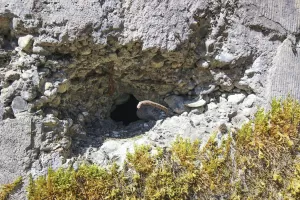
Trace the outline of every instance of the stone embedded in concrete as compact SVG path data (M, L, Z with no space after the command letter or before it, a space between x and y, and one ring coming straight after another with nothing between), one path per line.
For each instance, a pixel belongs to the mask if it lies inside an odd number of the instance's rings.
M217 89L219 88L214 84L206 85L201 84L203 85L199 85L194 88L196 89L194 89L196 94L199 95L207 95L213 92Z
M228 98L228 102L234 104L238 104L242 102L244 100L246 96L243 94L232 94L234 95L229 95Z
M42 47L36 46L35 45L32 49L32 51L33 53L46 56L52 54L46 50Z
M31 35L25 35L27 36L20 37L18 40L18 44L21 49L25 52L30 52L32 50L33 40L33 36Z
M70 85L69 81L68 80L64 80L63 82L58 84L57 92L62 94L63 93L64 93L69 89Z
M248 95L247 97L243 102L243 106L247 107L248 108L252 107L257 98L256 95L252 94Z
M187 109L184 104L185 100L183 97L175 95L171 95L171 96L166 97L164 100L173 111L179 114L180 114L186 111Z
M21 96L17 96L13 99L12 103L11 107L12 107L13 112L15 115L25 111L28 109L28 104Z
M54 127L58 125L59 121L59 119L52 114L48 114L43 120L43 125L49 127Z
M235 56L229 53L225 52L221 52L220 54L215 57L216 60L222 63L226 63L227 64L231 62L235 59Z
M4 87L1 91L0 99L0 102L5 104L6 105L7 105L12 101L14 96L16 92L13 86L11 84L9 87L5 88Z
M204 104L205 106L207 102L203 99L199 98L199 99L193 102L185 104L187 106L191 108L195 108L204 106Z
M46 82L45 85L44 89L47 90L52 89L53 85L51 82Z
M22 90L21 92L21 96L24 100L28 101L32 101L35 97L36 99L37 93L34 89L30 89L30 88L26 90Z

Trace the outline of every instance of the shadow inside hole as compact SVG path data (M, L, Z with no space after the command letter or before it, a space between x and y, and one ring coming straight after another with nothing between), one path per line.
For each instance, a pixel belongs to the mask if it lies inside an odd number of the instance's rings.
M111 119L117 122L121 122L126 126L133 122L138 121L139 119L136 114L137 108L137 104L140 102L132 95L130 95L129 99L124 103L116 106L116 108L112 111L110 115Z
M110 115L110 119L100 120L88 127L87 128L87 137L72 138L72 156L82 155L87 152L90 147L96 148L100 148L105 140L114 138L123 139L131 138L136 137L141 137L147 132L155 126L156 122L155 120L145 122L145 121L139 119L136 114L137 106L139 102L133 95L129 94L123 94L124 96L120 96L119 100L115 100L115 108L111 111ZM124 126L120 126L115 122L123 123ZM132 123L136 121L138 123Z

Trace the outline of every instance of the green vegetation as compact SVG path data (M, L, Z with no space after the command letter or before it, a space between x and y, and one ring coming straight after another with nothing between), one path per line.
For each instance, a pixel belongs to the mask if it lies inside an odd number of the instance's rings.
M50 169L46 177L40 177L36 180L31 179L28 188L28 196L29 200L60 199L74 200L93 199L162 199L166 200L187 199L232 199L236 200L243 199L300 199L300 148L299 144L300 104L289 98L284 101L273 100L270 112L260 109L257 113L254 120L244 125L240 130L218 143L216 139L216 133L212 136L202 149L199 149L200 141L189 141L188 139L178 138L169 149L153 149L149 146L135 146L135 153L129 153L121 171L116 164L109 169L103 169L93 165L83 165L76 171L69 169L54 171Z
M22 183L22 177L18 177L14 182L10 184L6 184L1 187L0 190L0 200L4 200L8 199L9 196L12 191L18 186Z

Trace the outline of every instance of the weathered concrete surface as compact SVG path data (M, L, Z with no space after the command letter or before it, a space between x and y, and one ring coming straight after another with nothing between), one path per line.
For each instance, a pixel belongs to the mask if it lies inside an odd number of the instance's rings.
M270 70L269 89L270 92L269 97L285 97L289 95L300 100L300 46L298 47L294 44L295 40L286 39L278 49L277 54L274 58L273 65Z
M294 97L300 100L300 54L300 45L299 41L300 27L300 0L268 0L262 1L257 0L253 1L245 1L248 6L254 8L250 11L255 13L254 17L249 23L250 27L254 28L258 31L260 31L266 35L275 33L278 36L274 37L283 41L284 42L277 47L276 53L273 58L268 75L266 89L267 99L269 100L273 97L284 97L289 94Z
M35 33L38 37L35 42L42 45L54 43L59 43L71 41L78 36L91 34L96 42L104 44L108 35L115 35L120 43L124 44L134 40L138 40L143 42L143 48L158 47L169 49L175 49L178 44L188 38L190 32L190 25L195 22L193 17L197 10L203 10L209 6L213 7L221 3L225 4L232 1L224 1L202 0L168 1L164 2L156 1L151 2L138 0L130 1L120 1L116 0L106 1L41 1L31 0L23 2L21 1L12 1L0 0L0 13L11 16L18 16L11 22L13 27L18 28L17 35L24 35L24 33ZM300 19L300 5L299 0L268 0L264 1L256 0L241 0L236 2L237 8L237 12L242 11L244 15L242 21L236 19L233 14L229 14L234 23L244 25L252 30L263 33L266 37L270 36L270 39L283 41L290 33L295 36L299 35ZM272 86L268 92L272 96L277 94L276 88L281 86ZM273 77L278 75L271 74L270 80L275 84L279 82ZM244 31L249 34L248 38L252 38L249 30ZM291 89L286 89L285 93L289 92L292 93ZM281 69L276 67L274 62L273 67L280 71ZM278 91L283 92L283 88L278 88ZM212 13L216 18L218 13ZM298 40L296 40L294 46L297 46Z
M300 23L300 4L299 0L267 0L263 1L255 0L243 0L243 2L253 8L248 12L253 12L257 14L251 17L254 17L252 24L256 23L257 25L262 24L261 28L274 30L279 31L286 31L287 33L291 33L295 34L299 33Z
M9 119L4 121L0 121L0 145L1 149L0 160L0 185L10 183L15 180L18 176L22 176L26 175L25 170L25 164L27 156L27 151L30 147L32 143L31 142L32 137L31 136L31 117L26 115L22 116L18 116L17 119ZM20 199L23 197L19 197L17 193L13 199Z
M127 0L123 1L115 0L95 0L89 1L81 0L77 1L65 0L51 0L41 1L37 0L19 1L14 1L0 0L0 13L4 13L8 11L21 18L31 18L23 25L18 25L27 27L31 30L39 33L41 42L50 43L56 42L60 43L82 34L93 34L96 42L106 43L106 35L113 33L119 36L123 44L133 40L142 40L144 43L144 48L152 47L175 48L180 41L176 41L175 34L178 34L182 40L187 39L190 24L195 10L206 7L206 0L189 0L179 1L175 0L167 1ZM45 31L45 34L41 33L41 29ZM14 25L18 24L16 19Z

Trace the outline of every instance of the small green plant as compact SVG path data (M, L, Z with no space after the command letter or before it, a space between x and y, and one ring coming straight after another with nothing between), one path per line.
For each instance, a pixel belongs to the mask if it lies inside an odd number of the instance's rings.
M0 189L0 200L6 200L14 189L22 183L22 177L18 177L13 183L3 185Z
M300 124L300 103L288 97L285 101L273 100L270 112L265 112L262 108L257 112L254 120L247 123L239 130L220 142L216 141L216 134L213 134L201 150L199 141L192 141L178 137L169 149L157 148L155 155L152 147L146 145L136 146L134 153L128 153L123 169L119 169L117 165L113 165L110 169L103 169L93 165L82 165L76 172L72 169L62 169L55 171L49 169L47 176L40 177L35 180L31 179L28 188L28 200L55 199L79 200L114 199L159 199L163 200L200 199L231 199L235 200L244 199L300 199L300 138L299 134Z

